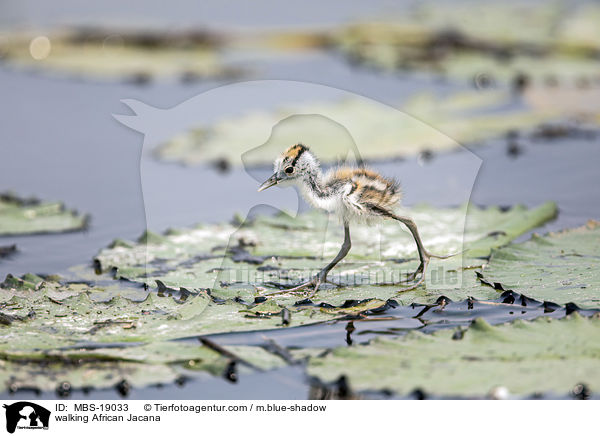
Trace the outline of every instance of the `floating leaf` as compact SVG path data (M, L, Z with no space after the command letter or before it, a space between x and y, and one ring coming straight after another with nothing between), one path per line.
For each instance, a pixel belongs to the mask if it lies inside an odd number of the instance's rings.
M47 350L43 353L24 356L5 356L0 367L0 384L8 387L12 390L31 388L48 391L56 389L60 383L67 382L70 388L76 389L87 388L99 389L113 387L123 380L133 387L144 387L149 385L171 383L185 376L193 376L198 372L203 372L218 376L222 376L232 360L209 348L198 343L174 342L155 342L145 345L138 345L104 348L99 347ZM258 371L282 367L286 363L278 357L258 347L235 346L225 348ZM240 372L249 372L253 370L243 363L238 365Z
M92 387L99 388L111 386L123 378L135 386L170 382L185 373L184 369L222 374L232 359L194 341L174 342L169 340L223 330L219 324L236 317L236 310L231 304L226 312L217 310L207 313L209 298L205 295L190 297L183 301L151 294L139 302L117 296L107 301L89 298L102 295L103 290L88 286L63 285L41 282L35 291L23 285L19 289L3 290L0 306L0 379L12 388L33 387L46 390L55 388L59 381L68 381L72 387ZM250 369L270 369L284 364L281 359L262 350L249 347L231 347L227 352L251 365ZM240 303L238 319L245 320Z
M82 216L71 210L66 210L63 204L59 203L43 203L36 199L23 199L10 194L2 194L0 197L0 236L9 235L13 235L47 233L56 233L74 231L84 229L87 225L89 218L88 216Z
M529 78L544 79L551 77L572 80L581 76L594 77L598 67L596 55L600 49L597 27L597 19L600 9L597 5L585 4L566 9L559 3L549 6L514 4L474 4L470 2L454 2L450 5L424 4L397 18L351 25L334 33L332 45L347 56L351 62L373 66L388 70L417 69L441 73L450 77L474 81L478 85L490 85L497 81L507 83L524 72Z
M583 306L592 307L600 307L600 277L597 273L600 269L600 259L597 254L600 243L600 223L591 220L586 226L541 236L534 236L526 242L506 246L493 251L490 262L483 271L482 279L485 283L498 284L504 289L525 293L533 298L551 301L562 304L572 302Z
M35 67L46 71L103 80L127 80L142 84L157 77L178 78L184 82L217 77L231 77L239 73L236 68L226 65L219 50L223 42L217 36L204 32L172 32L166 33L154 30L140 31L121 29L67 29L38 36L32 33L13 33L2 41L0 50L11 64L23 68Z
M317 272L338 250L343 236L338 224L329 225L326 215L313 211L292 219L285 214L269 217L259 217L238 229L230 225L209 225L163 236L159 243L137 244L129 243L102 250L95 259L102 271L117 270L115 276L154 286L156 279L170 287L194 289L212 288L213 296L226 299L240 298L252 300L256 294L256 286L265 286L274 291ZM473 271L462 272L462 267L480 267L492 248L500 246L531 229L539 226L556 215L556 206L551 202L534 209L517 206L505 211L495 208L482 209L464 206L459 208L437 209L422 205L409 211L418 225L426 246L434 253L450 253L468 249L463 255L445 261L431 260L430 287L397 295L401 287L390 284L417 268L416 250L411 235L393 221L383 223L379 229L358 225L351 228L353 247L348 256L331 274L330 278L345 285L339 289L325 284L316 297L332 305L339 305L349 299L361 300L375 298L383 301L397 296L402 302L433 301L442 293L457 300L471 295L483 299L494 298L497 292L477 282ZM282 295L274 299L288 308L298 297Z
M154 153L162 160L197 165L223 160L233 165L243 164L248 167L271 164L274 157L282 151L282 144L294 144L300 139L317 151L320 160L327 163L336 162L347 158L350 151L357 147L363 160L377 160L416 155L425 150L441 151L459 148L461 144L475 144L515 129L531 129L540 124L564 116L600 113L600 89L586 89L552 90L533 88L527 90L521 97L508 90L482 90L462 91L442 97L426 92L415 95L403 104L400 111L370 100L356 97L339 101L292 105L268 111L258 108L236 116L220 120L208 126L200 126L177 135L158 147ZM347 127L352 138L345 131L341 132L338 123ZM555 100L564 100L569 104L555 105ZM589 123L597 124L592 117Z
M576 313L562 320L551 320L540 318L532 322L516 321L511 324L493 327L481 319L477 319L458 338L453 330L442 330L430 335L414 332L400 338L377 338L367 345L335 348L321 357L317 357L318 351L309 352L308 373L326 382L335 380L345 374L350 384L356 390L386 389L404 395L418 388L437 395L483 396L496 386L505 386L512 394L530 394L536 392L548 392L565 393L578 383L584 383L594 390L600 387L600 367L597 363L600 356L600 346L596 338L600 335L600 319L596 316L585 319ZM305 350L298 350L295 355L307 354Z

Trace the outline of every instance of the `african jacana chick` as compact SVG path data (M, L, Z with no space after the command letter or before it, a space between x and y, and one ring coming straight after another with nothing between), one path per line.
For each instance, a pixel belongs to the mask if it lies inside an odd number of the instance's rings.
M338 216L344 227L344 241L336 257L308 282L282 292L283 293L296 291L309 287L313 287L312 295L316 292L321 284L325 282L329 271L347 255L351 247L349 224L353 222L371 222L384 219L395 219L407 226L416 243L420 260L420 264L416 271L408 276L408 281L414 281L420 273L420 279L403 291L414 289L424 282L427 268L430 258L446 258L453 255L439 256L427 251L422 242L415 223L411 218L397 215L394 211L401 199L400 187L396 180L384 177L372 170L340 166L324 174L317 159L306 145L297 144L290 147L274 161L274 174L259 187L258 192L275 185L287 185L294 184L299 187L305 199L314 207L325 210Z

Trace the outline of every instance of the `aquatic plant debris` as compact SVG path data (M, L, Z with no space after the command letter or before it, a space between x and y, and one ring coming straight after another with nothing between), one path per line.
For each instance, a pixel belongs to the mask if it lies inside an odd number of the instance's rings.
M89 216L80 214L72 210L67 210L63 204L58 202L43 202L37 199L28 199L22 198L10 193L0 194L0 236L48 233L58 233L75 231L85 229L89 221Z
M516 321L510 324L492 326L478 317L458 338L453 330L441 330L432 334L413 332L399 338L378 337L366 345L335 348L325 353L321 350L293 350L294 357L309 356L307 371L327 383L345 375L352 389L361 390L387 389L403 396L418 388L438 395L483 396L496 386L504 386L513 394L531 394L537 392L565 393L578 383L584 383L593 391L600 389L600 345L597 339L600 334L600 318L596 315L588 319L575 313L559 321L540 318L533 321Z
M494 284L500 289L507 289L534 295L539 299L549 300L560 304L575 302L585 307L600 307L600 259L597 254L600 246L600 222L591 220L584 226L542 236L534 235L530 240L517 244L512 244L493 250L489 263L482 272L481 279L484 283Z

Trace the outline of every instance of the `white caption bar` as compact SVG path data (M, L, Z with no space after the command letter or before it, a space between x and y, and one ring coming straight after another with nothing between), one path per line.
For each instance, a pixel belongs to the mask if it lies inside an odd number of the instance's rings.
M555 434L585 431L593 429L597 403L593 401L349 401L165 401L158 400L90 401L33 401L3 401L5 414L2 424L8 432L18 435L39 434L33 430L46 430L41 434L82 435L132 434L143 433L211 434L225 431L229 434L252 434L284 436L329 431L345 435L358 434L362 436L379 432L386 434L428 434L445 433L505 435L509 432L519 434L538 434L547 428Z

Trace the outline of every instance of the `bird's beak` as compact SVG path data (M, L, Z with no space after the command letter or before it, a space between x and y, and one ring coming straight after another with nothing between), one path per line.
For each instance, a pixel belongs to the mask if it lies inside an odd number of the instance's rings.
M279 178L277 173L275 173L264 182L262 183L258 189L258 192L262 191L266 189L279 183L281 179Z

